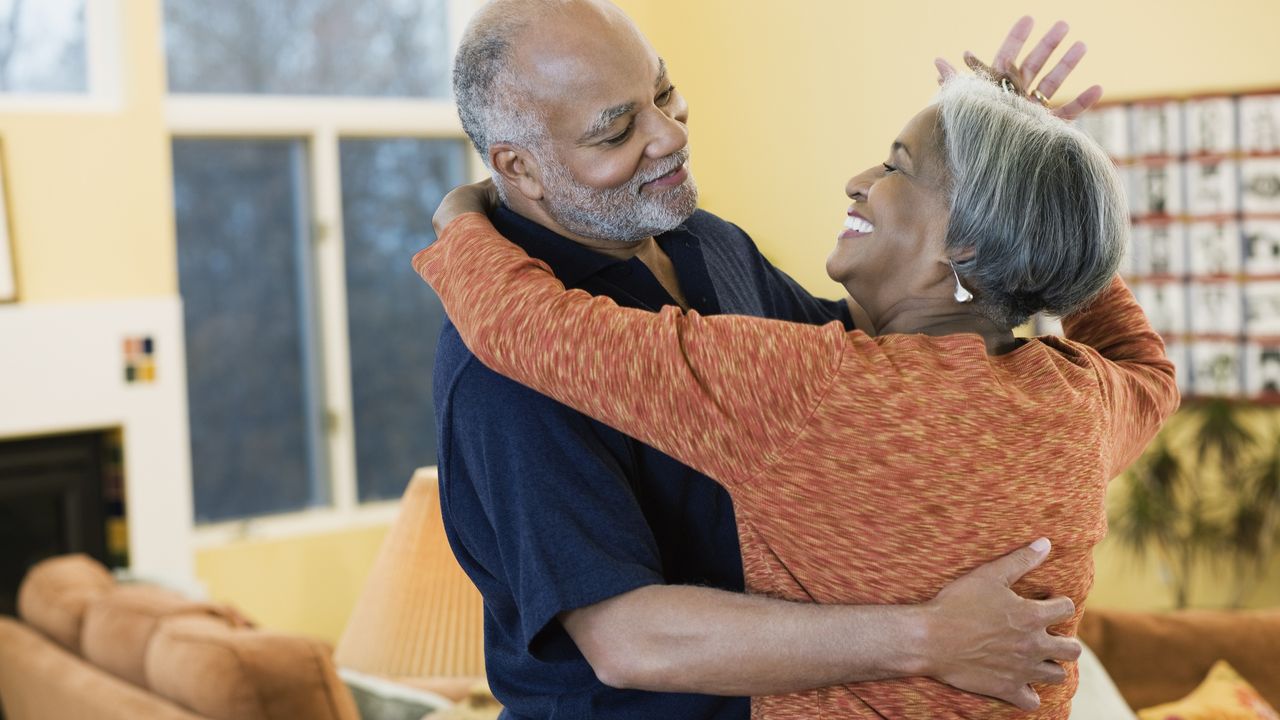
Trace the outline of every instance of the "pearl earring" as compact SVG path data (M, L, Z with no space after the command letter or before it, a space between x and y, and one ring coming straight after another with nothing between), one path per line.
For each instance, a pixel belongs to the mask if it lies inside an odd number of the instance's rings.
M971 292L962 285L955 267L953 263L949 263L953 271L956 281L956 289L953 295L957 303L967 303L972 301L974 297Z

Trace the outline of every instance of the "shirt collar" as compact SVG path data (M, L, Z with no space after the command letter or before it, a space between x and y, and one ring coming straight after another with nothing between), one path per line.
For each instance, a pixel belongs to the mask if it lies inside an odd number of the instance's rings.
M628 262L595 251L579 243L565 237L501 205L489 218L496 229L509 240L523 249L532 257L539 259L550 265L558 279L568 287L573 288L589 277L611 266ZM680 233L696 243L697 239L683 224L668 233L664 233L658 240Z

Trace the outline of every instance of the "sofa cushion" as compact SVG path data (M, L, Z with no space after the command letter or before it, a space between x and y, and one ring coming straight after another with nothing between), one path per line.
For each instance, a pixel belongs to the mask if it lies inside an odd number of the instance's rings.
M80 654L82 628L87 606L95 599L113 587L116 583L109 571L100 563L83 553L50 558L33 566L23 580L18 593L17 606L18 614L25 622L73 653Z
M1218 660L1225 659L1245 677L1251 680L1261 695L1273 706L1280 707L1280 635L1280 610L1246 611L1191 611L1152 613L1089 609L1085 614L1079 629L1080 638L1095 652L1131 707L1143 708L1177 700L1195 689Z
M331 649L322 642L258 630L237 628L211 617L173 617L161 622L146 657L147 682L153 691L201 715L218 720L292 720L299 717L314 720L357 720L358 716L353 699L337 675L331 660Z
M151 585L121 585L113 588L90 603L86 613L81 641L83 657L96 666L140 687L148 688L145 667L146 654L153 635L163 619L176 616L199 615L223 618L220 622L227 624L231 622L222 608L207 603L190 601L174 591Z
M1280 720L1280 714L1263 699L1256 690L1225 661L1219 661L1211 670L1199 687L1186 697L1178 701L1139 711L1139 719L1144 720Z

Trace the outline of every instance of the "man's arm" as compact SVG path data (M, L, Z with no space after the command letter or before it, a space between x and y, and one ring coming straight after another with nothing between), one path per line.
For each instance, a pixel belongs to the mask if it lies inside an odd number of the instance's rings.
M932 602L917 606L848 606L805 604L696 587L650 586L562 615L564 626L603 682L615 687L656 691L736 695L779 694L844 683L912 676L929 676L966 691L996 697L1029 711L1040 703L1029 682L1062 682L1066 673L1055 661L1075 661L1081 649L1076 640L1048 635L1046 628L1071 617L1075 608L1068 598L1036 601L1019 598L1008 587L1045 558L1048 545L1042 550L1030 546L979 568L948 585Z

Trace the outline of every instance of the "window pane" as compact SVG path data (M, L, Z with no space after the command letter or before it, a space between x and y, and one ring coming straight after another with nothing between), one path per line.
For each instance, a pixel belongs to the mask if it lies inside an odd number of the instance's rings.
M196 517L202 522L293 510L327 502L319 439L320 400L312 316L310 254L307 232L305 145L297 140L174 140L173 149L180 289L184 307Z
M465 180L465 145L457 140L361 140L342 140L341 145L345 254L359 493L361 501L399 497L415 467L436 464L436 434L431 392L431 381L436 342L444 316L440 301L409 265L412 254L434 240L430 218L446 191Z
M449 58L446 0L218 0L164 0L169 90L178 93L221 93L441 97L447 95Z
M85 0L0 0L0 92L29 93L79 93L87 90L87 66L85 36Z

